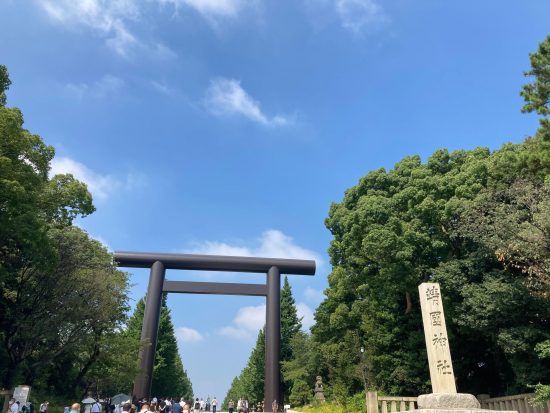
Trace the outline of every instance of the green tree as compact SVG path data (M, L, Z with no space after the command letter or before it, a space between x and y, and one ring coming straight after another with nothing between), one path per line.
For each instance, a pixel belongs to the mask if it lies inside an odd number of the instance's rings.
M546 116L550 114L549 104L550 106L550 35L540 44L537 52L529 54L531 65L531 70L525 72L526 76L535 78L534 82L529 84L524 85L521 94L526 103L522 109L523 112L537 112L538 114Z
M540 187L539 173L529 176L529 168L522 167L527 160L537 158L536 152L544 143L539 137L518 145L507 145L492 154L486 149L448 153L445 149L437 151L423 164L418 156L405 158L390 171L380 170L371 172L347 192L342 203L333 205L326 223L334 236L329 252L333 265L326 299L317 310L313 335L319 344L326 376L331 383L341 382L352 393L363 390L363 384L354 367L361 362L360 345L366 348L366 371L369 385L387 393L414 394L429 391L427 364L416 286L423 281L432 280L442 283L455 370L460 391L500 393L507 391L523 391L529 383L548 376L548 369L535 357L533 346L548 335L548 298L531 294L528 275L505 266L495 253L481 242L480 236L491 233L486 242L498 240L493 228L480 226L479 222L469 227L476 233L466 233L464 218L487 197L487 188L499 188L512 182L515 176L523 176ZM533 269L545 265L542 258ZM535 239L544 239L542 231ZM503 159L507 160L504 174ZM539 222L536 216L530 223ZM523 226L526 220L516 222ZM542 194L538 201L545 202Z
M4 65L0 65L0 106L5 106L7 98L6 97L6 91L8 90L11 83L7 67Z
M550 400L550 385L538 383L534 386L535 388L535 397L533 400L534 404L541 405ZM536 346L535 350L541 359L550 359L550 339L540 343Z
M238 377L235 377L222 404L222 408L226 410L229 400L237 401L240 398L246 398L252 405L262 401L264 397L264 381L265 359L265 333L262 328L258 334L255 346L250 355L246 365Z
M285 276L282 289L281 290L281 354L280 359L282 363L292 360L294 356L294 351L291 343L293 339L300 331L302 327L301 320L298 316L295 302L290 284L288 281L288 277ZM289 401L290 390L293 385L291 381L286 379L283 374L282 378L282 383L283 401Z
M258 335L255 347L252 351L246 366L241 372L239 376L235 378L226 396L222 405L227 409L227 403L230 399L237 400L241 397L246 396L248 400L254 403L263 401L264 393L265 342L265 333L262 328ZM302 327L301 320L298 316L294 298L292 294L292 290L287 277L285 277L281 291L281 355L280 359L282 363L293 359L294 350L291 343L293 339L300 331ZM292 382L281 375L281 384L284 400L288 401Z
M56 317L49 315L55 311L50 307L40 314L43 304L38 302L34 305L26 296L32 296L36 299L46 292L55 279L54 274L63 264L63 255L57 243L62 242L59 232L69 227L76 216L85 216L94 211L91 195L84 184L76 180L70 175L57 175L50 179L48 175L51 161L54 155L54 149L44 143L42 139L23 128L23 116L17 108L5 107L5 92L11 83L5 66L0 66L0 283L0 339L3 344L0 356L0 369L2 373L2 384L8 386L20 371L21 363L35 353L32 345L25 344L23 337L29 342L38 344L41 340L39 324L46 315L52 320ZM31 322L35 324L26 332L21 323ZM57 278L72 277L77 271L73 269L72 274L60 274ZM85 249L92 244L82 240ZM46 288L42 292L35 288Z
M164 397L168 396L179 397L192 398L193 394L192 386L185 370L180 356L178 352L177 342L171 317L166 301L166 295L163 295L161 311L153 374L152 389L152 394L158 397ZM130 339L138 343L140 342L145 306L145 299L143 298L138 301L134 313L128 323L126 334ZM148 345L146 342L141 345ZM137 359L137 353L134 358Z
M302 331L296 332L291 341L291 347L293 351L293 358L282 362L282 373L286 383L290 383L289 394L288 400L292 406L302 406L308 403L312 400L313 392L313 383L315 383L315 376L317 375L318 359L318 352L311 337Z
M11 322L2 328L3 348L8 360L2 381L6 387L13 383L14 377L29 383L42 380L53 383L56 390L73 396L78 388L84 388L92 366L102 354L104 340L121 327L126 315L128 282L126 273L117 270L110 255L101 243L89 238L85 232L76 227L51 228L48 232L48 243L54 250L54 260L46 270L28 265L16 275L16 288L4 292L10 301L9 313L3 316ZM66 384L56 380L55 369L50 369L51 364L65 365L65 359L71 367L62 372ZM73 380L66 380L69 375Z

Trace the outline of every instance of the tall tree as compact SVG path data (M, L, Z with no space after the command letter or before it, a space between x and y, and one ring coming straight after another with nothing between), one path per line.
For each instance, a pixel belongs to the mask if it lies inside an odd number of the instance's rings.
M525 112L532 112L534 111L540 115L548 116L550 112L550 35L540 44L537 52L529 54L531 69L524 74L529 77L534 77L534 82L524 85L521 94L526 103L521 110Z
M282 363L292 360L294 356L294 350L292 345L292 341L302 328L301 320L298 316L294 296L293 298L292 289L288 281L288 277L285 276L281 293L281 354L280 359ZM289 400L290 390L292 386L292 382L283 375L281 378L282 386L283 398L284 402Z
M223 406L227 407L226 403L231 399L236 400L240 397L245 396L255 403L262 401L264 396L265 341L265 333L263 329L259 332L256 344L245 367L241 372L239 376L235 378L224 400ZM293 359L294 350L292 346L292 341L300 331L302 327L301 320L297 314L297 310L291 287L287 277L285 277L281 291L281 363L289 361ZM288 401L292 384L291 380L281 375L281 388L283 395L283 400Z
M282 363L282 372L286 382L290 383L288 400L292 406L302 406L308 403L312 400L313 392L313 385L318 369L319 362L318 351L314 347L315 344L309 335L302 331L298 331L293 337L291 341L291 345L293 352L293 357Z
M11 83L7 67L4 65L0 65L0 106L5 106L7 98L6 95L6 91L8 90Z
M265 359L265 332L263 328L258 334L255 347L253 349L245 367L241 372L239 376L234 379L222 404L222 408L226 409L229 400L237 401L241 397L246 398L252 405L262 401L264 397L264 381Z
M155 361L153 373L152 394L158 397L167 397L165 396L192 398L193 394L192 386L185 370L180 356L178 352L177 342L171 317L166 301L166 295L163 295L155 358ZM140 342L145 306L145 297L138 301L134 313L128 323L126 332L127 336L136 342ZM141 345L147 345L145 342Z

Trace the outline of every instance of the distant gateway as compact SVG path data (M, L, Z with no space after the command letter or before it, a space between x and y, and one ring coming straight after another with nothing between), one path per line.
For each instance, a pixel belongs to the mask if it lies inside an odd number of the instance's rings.
M305 260L247 257L204 255L127 252L115 252L114 257L119 267L150 268L150 273L141 338L141 343L151 343L140 349L139 358L140 369L134 383L133 396L141 399L150 397L153 370L163 292L180 293L261 296L266 296L265 363L264 403L266 412L272 412L274 404L282 405L280 390L280 342L281 338L280 313L280 274L314 275L316 268L315 260ZM265 284L198 282L165 280L165 269L265 273L267 280Z

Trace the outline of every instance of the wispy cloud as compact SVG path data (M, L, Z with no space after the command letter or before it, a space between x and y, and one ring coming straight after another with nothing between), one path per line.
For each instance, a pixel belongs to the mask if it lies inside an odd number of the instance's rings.
M378 28L379 26L388 22L389 20L382 7L374 0L335 0L335 6L336 10L342 22L342 26L356 34L361 34L366 30Z
M129 173L123 178L118 178L111 175L98 173L92 170L85 165L75 160L68 157L55 157L51 163L50 176L61 174L71 174L77 179L85 183L95 199L102 201L106 200L112 194L119 189L123 189L129 191L133 190L146 184L146 177L138 173Z
M84 25L92 29L106 39L106 43L110 47L118 54L126 57L130 48L140 43L129 30L125 22L128 20L136 20L139 16L139 11L135 1L129 0L37 0L40 5L50 18L56 23L68 26Z
M114 188L119 187L119 182L111 176L98 174L87 167L85 165L67 157L57 157L52 160L50 174L53 176L59 174L72 174L77 179L85 183L95 199L96 198L103 200L107 198Z
M374 31L382 27L391 21L381 5L379 0L302 0L303 4L313 26L318 29L326 26L332 21L337 20L343 28L358 36Z
M218 330L218 334L225 337L237 340L244 337L247 338L251 338L250 332L247 331L245 332L233 326L225 326Z
M268 116L260 109L260 103L252 98L241 86L240 82L234 79L218 78L211 81L204 100L205 107L213 114L217 116L241 116L259 124L272 127L285 126L293 123L293 119L287 116L281 115Z
M315 321L314 316L313 310L306 304L302 302L296 304L297 312L298 317L302 319L302 330L308 331Z
M270 229L263 232L256 242L256 246L238 245L234 245L223 242L215 241L207 241L195 243L193 247L185 252L191 253L217 255L248 256L296 259L308 259L315 260L319 267L324 263L319 254L314 251L300 246L295 243L292 237L276 229Z
M203 340L204 336L198 331L194 329L186 327L179 327L175 329L175 333L177 340L183 343L188 343L199 342Z
M159 0L160 3L171 4L178 8L181 6L185 6L193 9L206 18L227 17L235 17L243 5L242 0Z
M110 95L113 95L119 92L124 86L125 82L121 79L112 75L105 75L100 79L92 83L68 83L65 88L69 94L79 99L82 99L86 97L100 98L104 98Z
M151 81L150 83L151 85L156 91L166 95L170 95L174 93L174 90L168 86L165 82Z
M240 308L231 325L226 326L218 330L219 335L234 339L251 339L255 338L259 330L264 327L266 319L266 304L255 306L249 306ZM306 332L314 323L314 316L313 311L306 303L300 302L296 304L297 315L302 321L302 327Z
M255 337L258 331L264 327L265 323L265 317L266 308L265 304L255 306L249 306L240 308L235 317L232 325L226 326L218 330L218 334L229 338L240 339L244 338L251 339Z
M148 55L161 59L172 57L176 54L166 46L160 43L146 44L139 40L129 27L129 23L139 21L141 14L140 5L144 4L136 0L36 0L41 7L53 22L64 27L77 27L82 26L88 28L105 40L106 45L118 55L126 58L130 56L133 50L141 49L147 51Z

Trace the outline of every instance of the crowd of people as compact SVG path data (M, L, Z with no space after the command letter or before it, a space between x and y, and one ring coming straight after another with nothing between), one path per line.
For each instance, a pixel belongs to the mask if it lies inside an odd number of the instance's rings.
M70 406L65 407L63 413L200 413L207 412L218 413L219 403L215 396L213 399L194 398L196 400L186 400L182 398L178 401L172 398L158 399L156 397L149 400L140 400L136 399L119 404L114 404L108 399L102 403L98 401L90 405L86 405L85 411L80 412L82 408L80 403L74 403ZM246 398L243 397L236 401L229 400L228 405L228 409L229 413L238 413L263 412L264 408L263 403L259 403L255 406L249 402ZM36 413L34 405L29 401L22 406L20 402L12 398L9 402L7 413ZM39 408L39 413L47 413L49 405L49 401L44 401Z
M6 413L34 413L36 412L34 404L30 401L23 404L20 403L20 401L16 401L12 396L8 403L8 408ZM49 403L48 401L44 401L39 408L39 413L46 413L48 409Z

